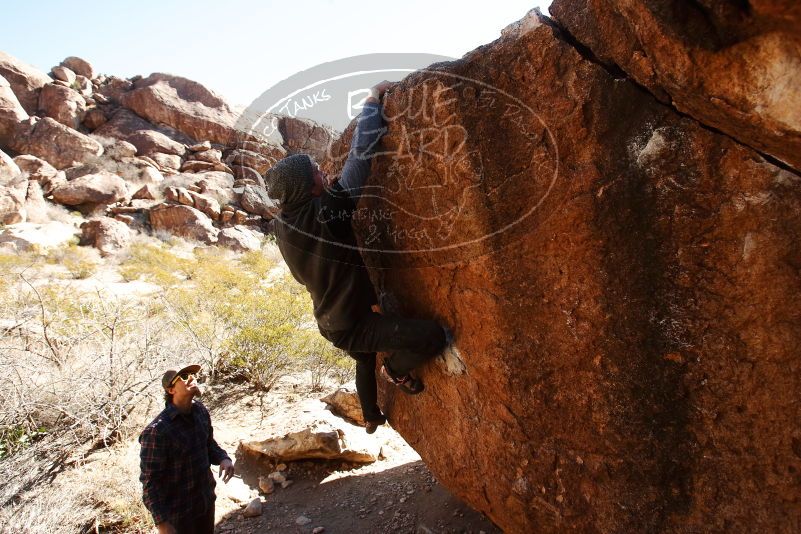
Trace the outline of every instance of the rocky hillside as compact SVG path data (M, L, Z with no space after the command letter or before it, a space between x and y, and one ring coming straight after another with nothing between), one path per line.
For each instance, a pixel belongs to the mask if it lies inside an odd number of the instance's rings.
M237 250L257 248L264 224L275 211L265 192L261 175L276 161L288 153L305 152L322 158L333 133L307 120L274 116L278 129L269 140L236 129L237 113L220 97L199 84L184 78L159 73L127 79L97 74L89 61L70 56L46 74L0 51L0 222L6 225L25 223L47 224L47 232L53 235L54 204L83 214L80 224L82 244L97 246L103 254L126 245L132 231L168 233ZM31 244L12 231L0 237L11 249ZM74 233L68 228L58 233L69 240Z
M405 315L436 318L454 329L457 351L422 372L428 391L412 399L384 386L381 401L392 422L442 482L508 532L797 532L801 521L801 357L801 313L797 304L801 289L801 164L800 155L801 41L798 4L781 0L672 2L664 0L557 0L550 9L556 20L533 13L505 30L501 38L455 61L412 74L392 90L385 105L390 125L363 207L360 232L375 283Z

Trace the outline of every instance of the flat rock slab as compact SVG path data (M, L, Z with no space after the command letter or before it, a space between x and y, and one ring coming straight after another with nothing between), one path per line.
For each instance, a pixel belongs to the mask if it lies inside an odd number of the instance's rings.
M296 416L293 419L292 428L298 428L282 436L271 437L262 441L241 442L240 446L244 451L265 456L277 461L292 461L310 459L338 460L359 463L371 463L378 460L381 450L381 441L366 434L363 428L348 424L324 409L324 404L318 400L310 399L292 406Z
M125 198L127 191L126 182L118 176L105 171L87 174L67 182L53 190L53 199L57 202L67 205L98 204L111 204Z

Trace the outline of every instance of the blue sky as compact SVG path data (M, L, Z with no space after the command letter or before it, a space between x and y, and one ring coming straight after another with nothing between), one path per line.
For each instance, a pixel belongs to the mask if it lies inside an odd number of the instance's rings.
M379 52L421 52L457 57L498 37L501 28L521 18L530 8L539 7L545 12L550 1L534 0L416 0L365 2L345 0L288 1L200 0L191 2L142 0L133 2L83 0L79 2L39 0L4 2L0 24L0 49L46 72L68 55L78 55L90 61L98 72L127 77L154 72L166 72L197 80L235 104L247 105L269 87L297 72L324 62L355 55Z

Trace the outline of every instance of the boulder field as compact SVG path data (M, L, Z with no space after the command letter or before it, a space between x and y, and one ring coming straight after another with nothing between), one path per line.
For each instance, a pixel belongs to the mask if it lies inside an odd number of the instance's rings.
M105 256L127 245L131 232L163 232L240 251L258 249L276 211L274 203L267 198L262 175L285 154L307 153L320 158L329 146L334 132L309 120L292 117L275 117L283 129L268 140L237 128L238 113L221 97L193 80L161 73L125 79L98 73L87 60L70 55L47 74L0 51L0 220L3 224L50 223L59 216L53 205L61 205L86 218L72 226L81 229L80 243L97 247Z

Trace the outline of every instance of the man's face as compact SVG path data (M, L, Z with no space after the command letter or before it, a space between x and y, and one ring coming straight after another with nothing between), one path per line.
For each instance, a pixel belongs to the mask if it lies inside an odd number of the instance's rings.
M323 172L320 168L318 163L312 160L313 166L313 173L314 183L311 192L314 197L319 197L322 193L328 184L328 177L327 173Z
M199 397L202 393L196 381L196 376L192 373L182 373L182 375L177 376L171 388L167 391L173 395L173 402L179 402L184 399L188 398Z

